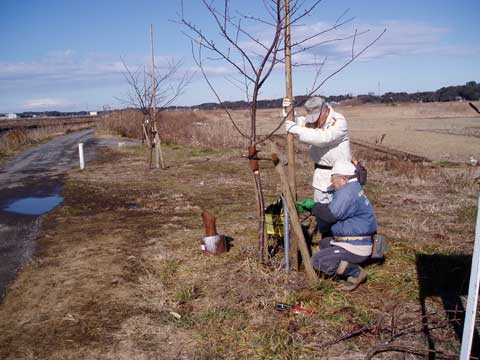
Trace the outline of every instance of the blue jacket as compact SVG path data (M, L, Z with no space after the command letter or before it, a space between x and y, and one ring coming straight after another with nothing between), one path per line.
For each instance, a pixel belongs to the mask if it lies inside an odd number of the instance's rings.
M334 193L332 202L328 205L330 210L337 220L332 226L332 232L334 236L354 236L373 235L377 230L377 224L375 214L373 208L359 183L356 179L344 185Z

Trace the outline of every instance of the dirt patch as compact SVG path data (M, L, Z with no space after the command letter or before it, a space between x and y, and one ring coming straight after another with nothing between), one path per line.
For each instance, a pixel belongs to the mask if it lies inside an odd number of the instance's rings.
M357 156L367 160L369 180L366 190L376 209L381 230L391 242L385 264L367 266L369 281L353 294L341 292L334 281L326 279L309 288L303 273L284 274L281 253L264 266L257 262L255 198L247 163L234 151L168 146L164 149L168 170L146 170L147 151L143 148L102 149L97 160L83 172L75 170L69 173L63 193L65 204L47 216L36 258L19 275L0 309L0 357L8 359L23 358L47 359L72 358L142 359L215 358L357 358L376 344L392 341L392 334L403 330L404 334L393 339L424 348L432 341L438 350L457 353L459 344L455 330L449 323L429 333L406 331L410 328L422 329L422 319L433 326L447 318L441 292L423 292L418 269L427 270L417 264L420 255L467 255L471 253L476 189L466 167L446 168L439 165L379 158L367 149L355 149ZM202 255L199 241L203 233L200 212L205 206L218 217L217 229L234 239L231 251L219 257ZM312 166L304 152L299 152L298 180L299 197L309 197ZM262 162L265 192L270 201L280 194L278 180L271 164ZM278 313L272 308L275 301L297 304L314 311L313 317ZM374 327L349 340L332 344L336 338L367 326Z

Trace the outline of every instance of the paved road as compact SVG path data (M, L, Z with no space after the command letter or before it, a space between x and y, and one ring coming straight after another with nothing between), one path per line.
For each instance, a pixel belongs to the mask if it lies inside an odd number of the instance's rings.
M18 269L30 259L35 249L35 239L41 226L42 216L34 215L22 215L2 210L16 200L30 197L41 198L59 194L62 187L62 176L64 172L78 165L78 142L84 142L86 162L94 158L96 146L100 143L94 138L94 129L88 129L56 138L46 143L27 150L0 167L0 302L2 301L7 285L13 280Z
M85 147L87 161L94 156L95 146L88 146L96 143L93 135L94 129L88 129L59 137L39 146L26 150L0 168L0 200L2 197L2 190L22 187L36 179L43 179L49 177L54 177L60 175L69 169L78 164L78 143L83 142Z

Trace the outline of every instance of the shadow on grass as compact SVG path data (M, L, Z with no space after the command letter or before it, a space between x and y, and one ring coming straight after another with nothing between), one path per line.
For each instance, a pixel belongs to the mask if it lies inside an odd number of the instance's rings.
M450 320L459 342L461 341L463 332L465 309L463 305L461 297L468 294L469 279L470 275L472 257L466 255L416 254L416 263L419 285L419 297L422 310L422 319L425 335L428 341L429 349L435 351L435 345L429 330L428 318L426 311L426 298L435 296L441 298L448 319ZM480 355L480 337L477 329L475 329L472 346L471 355L478 358ZM431 352L428 359L435 359L435 353Z

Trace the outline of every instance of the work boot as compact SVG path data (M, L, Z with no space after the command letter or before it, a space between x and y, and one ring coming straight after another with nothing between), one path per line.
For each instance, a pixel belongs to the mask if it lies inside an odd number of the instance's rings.
M367 275L365 271L364 271L362 267L358 266L359 270L358 274L354 276L348 276L347 280L343 283L342 289L346 291L353 291L358 288L360 284L361 284L367 280Z

